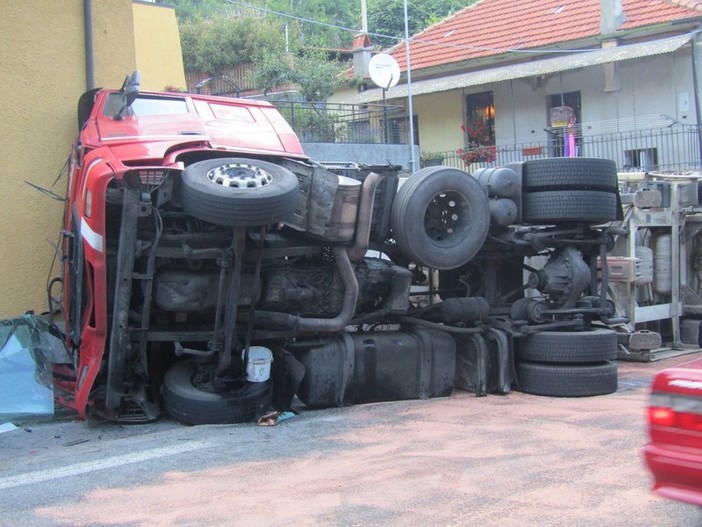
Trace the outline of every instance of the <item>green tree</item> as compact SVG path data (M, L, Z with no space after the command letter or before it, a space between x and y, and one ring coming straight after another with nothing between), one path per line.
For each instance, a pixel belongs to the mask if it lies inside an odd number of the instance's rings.
M397 44L405 35L404 20L404 5L403 0L368 0L368 23L370 32L397 38L384 38L376 36L372 37L374 44L387 47ZM438 22L465 7L472 4L478 0L423 0L411 2L408 6L408 24L410 37L434 23Z
M254 81L257 87L266 93L273 89L282 85L293 84L299 87L300 93L305 101L325 101L333 92L340 83L339 75L344 68L338 61L328 60L325 54L319 50L309 49L298 55L267 53L255 62L256 66L254 76Z
M215 74L238 64L251 62L267 53L280 52L285 49L285 36L284 31L279 24L273 21L256 19L248 17L235 19L222 17L216 18L203 18L195 17L180 23L181 44L183 51L184 66L187 71L196 71L211 74Z
M313 46L335 49L340 49L350 46L353 40L354 31L347 31L339 28L347 28L360 31L361 23L361 7L360 0L269 0L265 3L265 7L273 11L289 14L295 17L298 22L297 29L298 33L297 38L307 46ZM311 21L323 23L327 25L316 24ZM286 18L280 21L285 22Z
M174 6L177 19L180 23L195 18L208 18L225 15L227 12L227 4L219 0L171 0L167 2Z
M338 62L329 60L329 50L349 48L356 29L361 25L359 0L249 0L268 11L255 10L220 0L171 0L175 6L179 22L185 70L216 75L238 64L255 63L257 71L254 80L260 89L267 90L286 84L298 85L302 95L308 101L325 100L338 84L338 74L343 69ZM401 37L404 33L404 19L403 0L369 0L369 28L371 32ZM413 0L409 11L410 30L413 34L476 0ZM375 45L389 46L397 43L398 39L383 40L373 36ZM288 13L290 18L275 13ZM318 21L325 24L315 24L311 21Z

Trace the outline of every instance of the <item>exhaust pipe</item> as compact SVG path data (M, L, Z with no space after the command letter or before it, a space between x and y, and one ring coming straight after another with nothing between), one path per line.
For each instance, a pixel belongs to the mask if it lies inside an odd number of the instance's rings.
M355 263L361 261L367 251L369 244L371 225L375 196L375 192L383 176L375 172L371 172L366 176L361 189L361 196L357 213L357 222L354 243L351 247L347 248L347 253L350 261Z

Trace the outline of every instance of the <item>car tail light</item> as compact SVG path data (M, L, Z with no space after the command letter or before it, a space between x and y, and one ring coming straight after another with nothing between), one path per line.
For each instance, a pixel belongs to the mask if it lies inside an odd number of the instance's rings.
M654 393L652 395L650 405L648 409L648 420L650 425L654 426L674 428L691 431L702 432L702 398L673 394L668 394Z
M676 418L676 414L671 408L657 407L649 407L648 412L648 420L651 425L664 426L675 426Z

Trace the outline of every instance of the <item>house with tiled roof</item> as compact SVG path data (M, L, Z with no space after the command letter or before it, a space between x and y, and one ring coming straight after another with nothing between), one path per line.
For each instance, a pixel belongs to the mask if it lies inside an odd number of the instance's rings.
M702 42L698 43L702 12L702 2L685 0L481 0L411 37L407 47L403 41L386 52L396 59L402 75L398 84L384 91L368 80L336 93L334 101L357 104L382 102L405 106L404 122L396 121L397 134L409 137L409 115L413 115L414 142L423 150L445 153L445 163L463 167L456 150L473 151L476 144L482 148L476 156L463 156L468 162L501 164L536 157L575 155L612 158L621 169L661 169L700 168L700 146L698 101L702 79ZM666 132L665 141L656 139L658 131Z

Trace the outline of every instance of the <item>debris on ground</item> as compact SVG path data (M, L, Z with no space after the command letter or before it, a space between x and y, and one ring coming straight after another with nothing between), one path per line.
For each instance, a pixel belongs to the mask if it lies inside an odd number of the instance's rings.
M17 429L17 428L14 424L7 422L3 423L0 423L0 434L7 432L9 432Z
M52 335L48 321L38 316L28 314L17 318L0 321L0 423L19 420L52 418L54 411L54 398L52 380L52 368L54 363L67 361L68 357L60 339Z
M262 426L273 426L284 420L294 417L296 414L291 411L279 412L281 411L273 411L261 416L258 420L258 424Z

